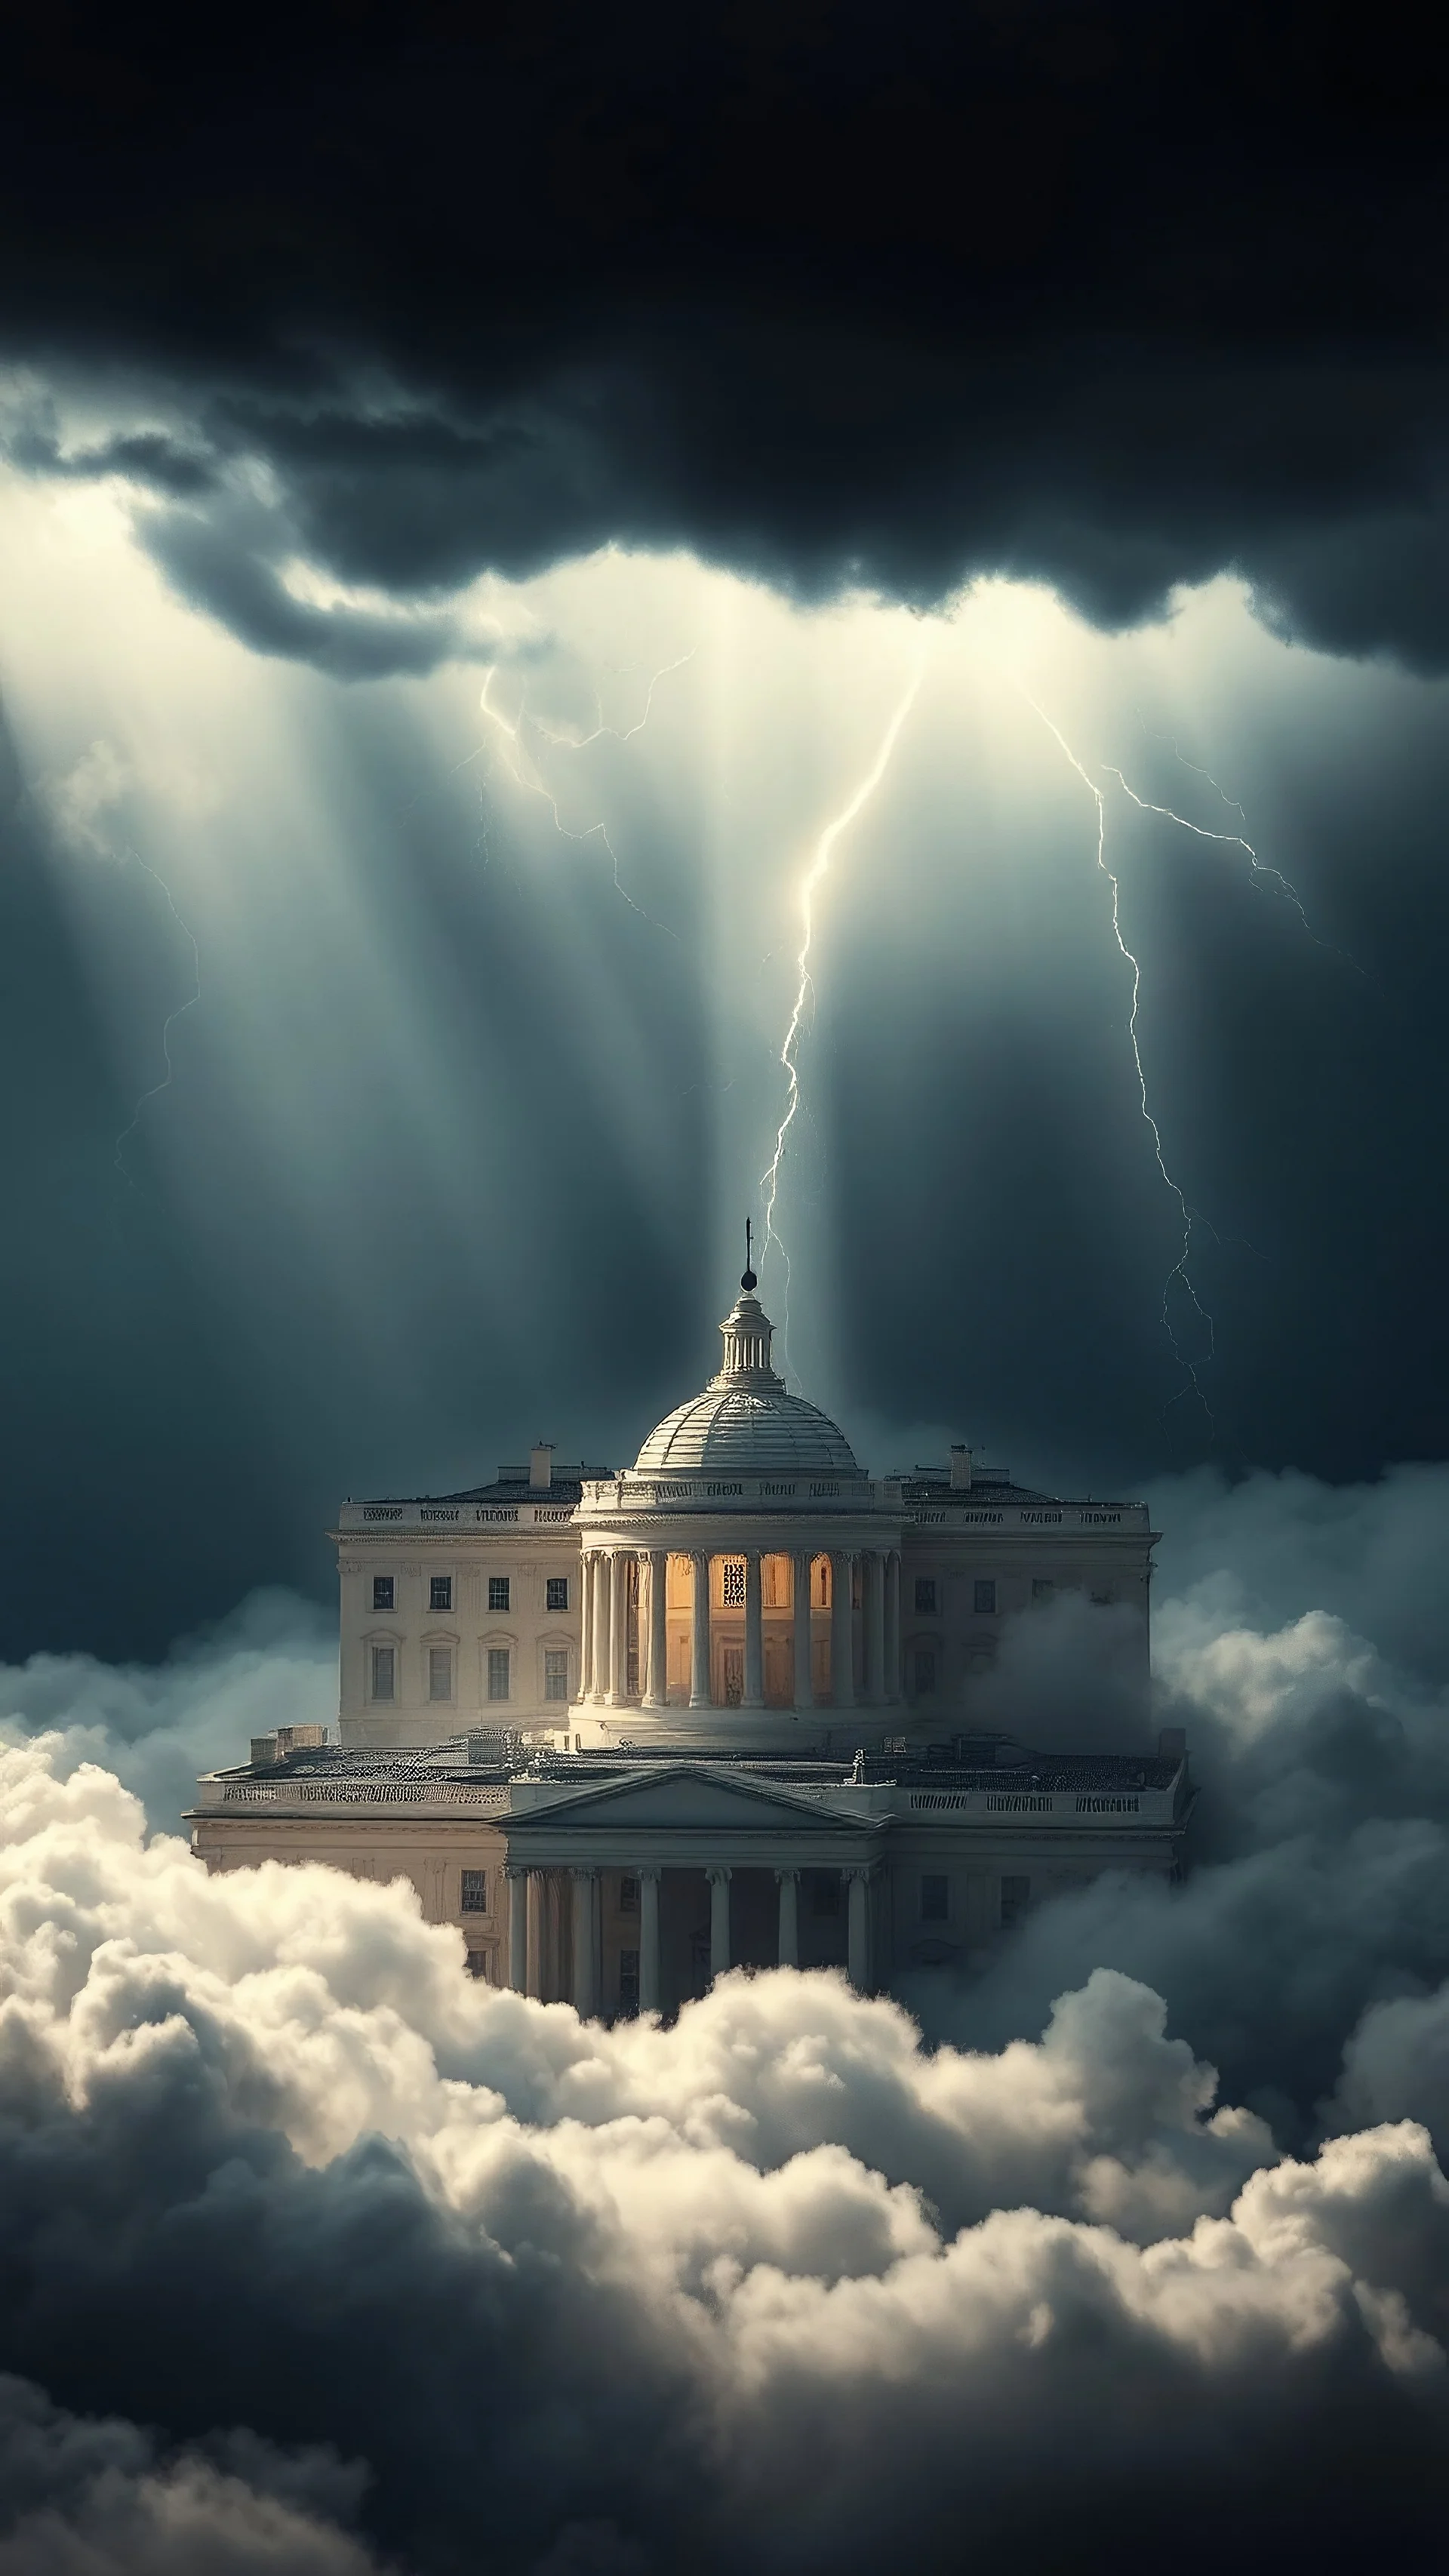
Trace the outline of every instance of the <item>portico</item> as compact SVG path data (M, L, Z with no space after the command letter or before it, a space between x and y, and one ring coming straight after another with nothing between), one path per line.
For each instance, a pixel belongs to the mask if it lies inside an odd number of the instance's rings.
M885 1822L872 1814L851 1815L808 1794L684 1761L586 1787L518 1784L508 1835L509 1984L517 1991L572 2003L585 2014L632 2008L673 2012L731 1967L837 1966L862 1990L873 1984Z

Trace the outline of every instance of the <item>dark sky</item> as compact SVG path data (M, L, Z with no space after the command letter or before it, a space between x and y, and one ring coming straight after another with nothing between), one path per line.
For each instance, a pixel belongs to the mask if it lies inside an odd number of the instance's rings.
M734 1080L771 1106L739 1021L719 1040L720 914L683 757L673 799L607 782L660 934L594 876L564 876L495 796L484 868L402 707L482 649L460 601L479 574L532 575L603 544L686 551L809 602L852 588L933 610L978 573L1044 580L1103 630L1158 618L1174 587L1234 575L1259 623L1302 657L1301 703L1258 725L1241 689L1231 786L1302 894L1320 947L1284 904L1118 814L1124 908L1146 970L1141 1033L1169 1157L1199 1210L1193 1268L1216 1323L1206 1409L1184 1394L1157 1316L1175 1213L1146 1154L1084 799L1064 770L1043 809L973 818L978 866L951 873L951 803L903 786L888 814L891 853L827 925L809 1075L815 1260L835 1281L834 1339L813 1388L881 1443L959 1428L1028 1472L1102 1487L1213 1459L1354 1479L1449 1451L1443 1317L1446 533L1444 78L1408 13L1011 6L914 13L844 6L609 13L530 7L260 11L230 30L57 8L15 34L0 127L0 326L8 458L35 497L98 485L136 498L136 541L176 596L284 676L347 873L327 876L258 777L258 873L187 883L205 999L175 1030L176 1085L115 1154L191 972L188 942L129 839L100 867L65 849L20 715L0 779L0 1075L7 1186L0 1292L7 1501L1 1648L147 1653L269 1579L326 1587L322 1524L342 1491L469 1481L540 1432L608 1461L704 1374L721 1296L721 1200L746 1194L708 1103ZM1107 758L1169 802L1185 782L1124 701ZM72 759L104 728L78 679ZM10 639L6 688L25 701L24 644Z

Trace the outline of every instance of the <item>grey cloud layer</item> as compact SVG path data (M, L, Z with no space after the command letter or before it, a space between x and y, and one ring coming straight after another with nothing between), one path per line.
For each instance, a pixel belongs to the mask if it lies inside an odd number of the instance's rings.
M189 2531L248 2576L265 2532L280 2568L354 2573L376 2553L429 2576L477 2561L556 2576L639 2576L674 2565L865 2569L910 2531L917 2564L945 2571L997 2542L1086 2564L1270 2564L1285 2526L1330 2569L1389 2548L1419 2553L1443 2513L1449 2193L1432 2149L1449 2107L1449 1951L1439 1677L1385 1656L1403 1550L1432 1550L1449 1485L1413 1474L1346 1498L1279 1486L1277 1551L1257 1547L1262 1488L1179 1490L1171 1514L1184 1588L1160 1613L1166 1705L1192 1727L1219 1852L1178 1892L1106 1887L1038 1916L974 1993L934 1986L930 2050L905 2012L822 1976L731 1977L674 2028L583 2029L573 2014L472 1986L454 1933L422 1926L410 1895L307 1869L202 1877L176 1841L144 1842L138 1808L73 1731L0 1756L0 2365L24 2382L0 2407L0 2512L132 2576L171 2576ZM184 1660L165 1687L55 1670L46 1715L183 1731L188 1671L206 1726L287 1669L273 1637L249 1667L236 1639ZM1354 1628L1299 1601L1350 1528L1360 1566Z

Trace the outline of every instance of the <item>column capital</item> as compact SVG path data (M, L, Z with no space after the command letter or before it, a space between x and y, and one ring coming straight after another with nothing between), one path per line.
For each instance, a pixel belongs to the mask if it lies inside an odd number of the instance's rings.
M877 1865L873 1862L842 1865L841 1875L847 1881L856 1880L868 1883L875 1875Z
M798 1882L802 1871L797 1867L775 1868L774 1875L777 1883Z
M631 1864L627 1873L640 1881L658 1881L662 1874L661 1864Z
M706 1867L705 1874L708 1883L715 1885L729 1882L732 1876L732 1870L729 1865L715 1864Z
M592 1881L598 1876L598 1869L596 1864L571 1865L570 1874L575 1881Z
M530 1874L530 1864L514 1861L506 1861L503 1866L503 1874L507 1880L525 1880Z

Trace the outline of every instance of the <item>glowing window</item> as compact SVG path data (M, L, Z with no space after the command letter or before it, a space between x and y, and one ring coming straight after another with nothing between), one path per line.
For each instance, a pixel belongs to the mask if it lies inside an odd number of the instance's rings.
M743 1607L745 1602L745 1566L742 1561L726 1560L722 1568L722 1603L728 1607Z

